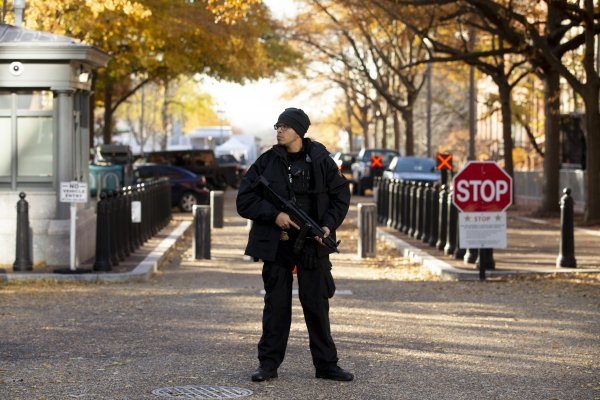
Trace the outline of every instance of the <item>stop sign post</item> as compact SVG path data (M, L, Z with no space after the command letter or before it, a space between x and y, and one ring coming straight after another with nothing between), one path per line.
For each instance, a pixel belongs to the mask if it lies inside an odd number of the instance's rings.
M512 204L512 179L496 162L486 161L470 161L453 179L453 203L459 210L459 244L461 248L476 249L506 248L506 215L505 210Z

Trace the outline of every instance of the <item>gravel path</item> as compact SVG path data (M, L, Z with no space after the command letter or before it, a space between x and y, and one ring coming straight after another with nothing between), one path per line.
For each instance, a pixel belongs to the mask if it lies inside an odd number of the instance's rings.
M229 191L225 229L214 231L212 260L191 261L190 239L183 242L171 263L149 282L124 284L13 284L0 287L0 399L160 399L151 392L161 387L195 385L233 386L252 390L254 399L600 399L600 283L596 277L528 279L476 282L441 282L421 273L420 269L406 264L389 249L381 248L378 259L365 262L354 257L354 207L341 233L343 253L334 258L334 274L339 291L352 291L351 295L337 295L332 301L332 330L343 366L354 371L357 379L349 384L315 380L309 352L307 335L298 300L294 302L294 318L287 356L277 380L259 384L250 382L249 376L256 366L256 343L259 337L262 306L260 264L241 259L247 233L244 221L234 215L231 205L233 193Z

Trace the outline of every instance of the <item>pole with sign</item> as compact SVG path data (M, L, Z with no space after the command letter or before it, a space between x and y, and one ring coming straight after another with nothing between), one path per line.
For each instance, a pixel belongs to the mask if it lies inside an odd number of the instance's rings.
M453 171L453 167L452 162L453 155L448 153L437 153L436 158L436 170L441 171L441 178L442 184L448 185L448 173Z
M507 248L506 231L507 227L505 210L512 204L512 179L496 162L488 161L470 161L453 179L454 194L453 202L460 212L459 217L459 247L466 249L482 249L484 254L491 253L492 248ZM484 270L485 266L480 254L480 277L485 278ZM493 266L493 258L489 261Z
M72 181L70 182L60 182L60 202L66 203L70 203L70 261L69 272L76 272L76 231L77 209L77 203L87 203L88 199L88 188L85 182Z

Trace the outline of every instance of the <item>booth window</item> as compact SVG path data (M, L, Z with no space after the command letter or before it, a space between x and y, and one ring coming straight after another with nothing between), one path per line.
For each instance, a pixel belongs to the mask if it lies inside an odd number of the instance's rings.
M0 91L0 145L0 186L16 189L17 184L34 185L52 185L52 180L54 159L53 96L51 91L38 90L40 91Z

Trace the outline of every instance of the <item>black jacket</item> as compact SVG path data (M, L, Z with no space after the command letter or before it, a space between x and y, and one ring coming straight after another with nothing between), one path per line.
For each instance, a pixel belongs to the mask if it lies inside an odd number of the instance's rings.
M276 217L280 211L272 204L261 196L252 186L258 176L263 175L271 184L271 188L282 196L289 199L290 195L286 181L287 175L286 151L283 146L275 145L273 148L262 154L250 168L241 180L236 202L238 214L243 217L254 221L249 235L249 239L245 254L266 261L275 261L281 230L275 223ZM342 223L348 211L350 200L350 194L348 182L342 175L323 144L303 138L304 151L310 156L314 181L314 190L311 195L316 197L315 202L318 223L329 228L331 232L330 236L335 240L335 231ZM318 251L319 258L328 256L329 252L324 246L319 246Z

